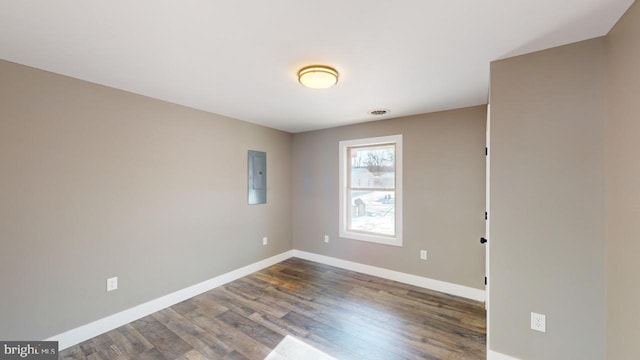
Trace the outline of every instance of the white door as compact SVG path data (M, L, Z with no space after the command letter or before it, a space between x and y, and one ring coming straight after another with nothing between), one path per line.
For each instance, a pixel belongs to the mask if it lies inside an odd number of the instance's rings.
M490 118L490 103L487 107L486 139L486 194L485 237L488 241L484 242L485 250L485 274L486 278L485 287L485 309L487 310L486 319L486 337L487 349L490 349L490 288L491 280L489 276L490 274L490 248L491 244L490 229L491 216L490 209L490 161L491 157L490 134L490 127L491 123Z
M486 242L484 243L485 247L485 274L486 278L485 285L485 309L488 309L490 283L489 279L490 269L490 240L490 223L491 217L489 212L490 208L490 160L491 156L490 145L490 105L487 105L486 141L486 192L485 235Z

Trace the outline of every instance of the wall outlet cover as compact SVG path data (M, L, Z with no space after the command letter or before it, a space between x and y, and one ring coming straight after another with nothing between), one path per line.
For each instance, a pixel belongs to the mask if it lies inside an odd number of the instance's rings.
M107 292L115 290L118 288L118 279L117 277L107 278L107 288L106 290Z
M542 314L531 312L531 329L536 330L534 331L546 332L546 316Z
M329 237L328 235L324 235L324 241L325 243L329 243Z
M427 251L425 250L421 250L420 253L420 259L423 260L427 260Z
M263 245L267 245L268 243L268 239L267 237L263 237L262 242Z

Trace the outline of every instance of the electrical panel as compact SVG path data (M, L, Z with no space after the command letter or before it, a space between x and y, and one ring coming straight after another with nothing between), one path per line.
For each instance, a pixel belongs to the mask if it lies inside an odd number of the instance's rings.
M266 152L248 150L248 204L252 205L259 204L266 204L267 177Z

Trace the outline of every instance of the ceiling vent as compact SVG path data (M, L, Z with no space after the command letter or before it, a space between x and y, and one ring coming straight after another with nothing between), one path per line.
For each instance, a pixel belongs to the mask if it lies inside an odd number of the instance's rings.
M369 112L370 115L379 116L385 115L389 113L390 111L386 109L376 109L374 110L369 111Z

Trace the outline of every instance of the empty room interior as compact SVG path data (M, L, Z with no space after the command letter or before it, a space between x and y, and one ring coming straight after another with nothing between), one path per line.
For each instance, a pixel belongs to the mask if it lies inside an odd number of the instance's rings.
M622 360L639 358L636 342L640 334L640 5L631 0L457 1L243 1L0 1L0 285L0 357L21 349L15 342L55 343L60 359L371 359Z

